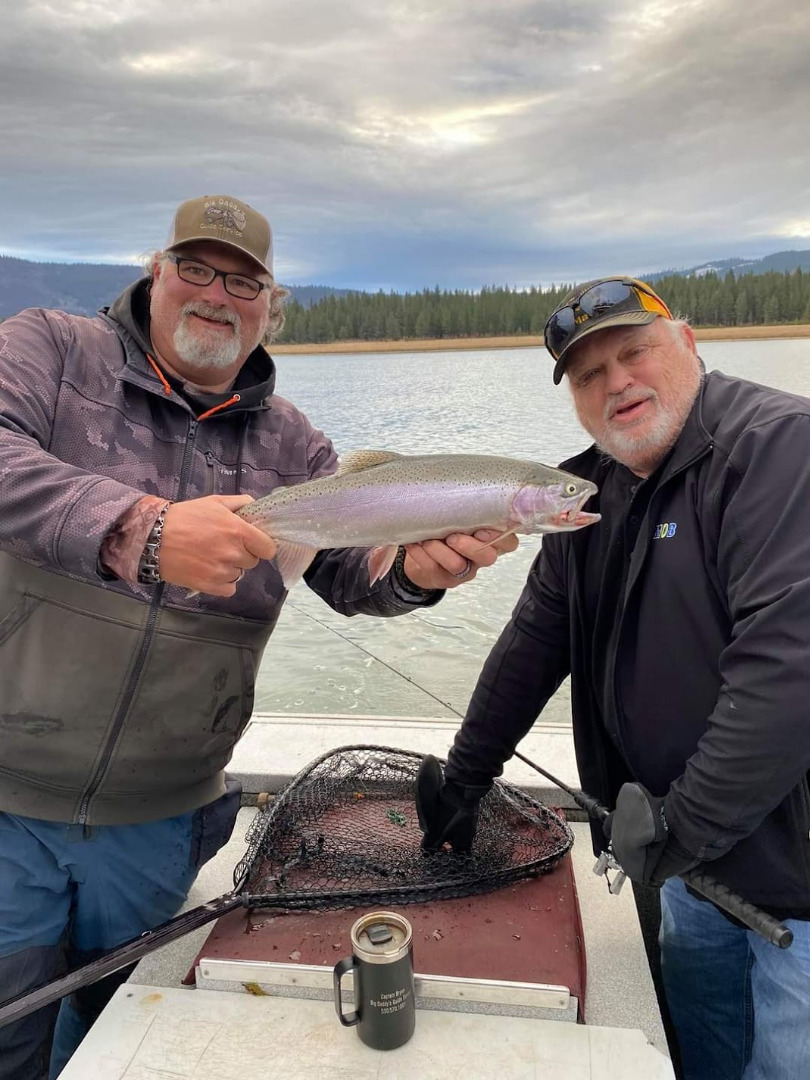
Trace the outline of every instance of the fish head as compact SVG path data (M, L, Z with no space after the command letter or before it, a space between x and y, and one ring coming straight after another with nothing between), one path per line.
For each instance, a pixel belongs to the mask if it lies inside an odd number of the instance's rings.
M512 515L522 526L516 531L530 533L545 533L563 531L574 531L598 522L601 514L585 512L582 508L585 502L599 490L593 482L562 471L548 469L542 480L524 485L515 496L512 506Z

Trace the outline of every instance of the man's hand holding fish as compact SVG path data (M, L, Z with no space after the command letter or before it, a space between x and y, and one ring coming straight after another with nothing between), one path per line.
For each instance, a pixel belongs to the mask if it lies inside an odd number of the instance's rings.
M408 579L423 589L451 589L473 580L480 569L494 564L499 555L514 551L518 546L518 538L512 533L504 535L501 531L493 529L480 529L470 536L462 533L449 535L445 540L428 540L406 546L403 569Z
M165 513L164 528L160 546L160 573L163 580L200 593L228 597L234 595L238 583L246 571L255 567L261 559L271 560L276 555L276 545L272 537L240 518L235 511L253 501L249 495L222 496L214 495L169 505Z

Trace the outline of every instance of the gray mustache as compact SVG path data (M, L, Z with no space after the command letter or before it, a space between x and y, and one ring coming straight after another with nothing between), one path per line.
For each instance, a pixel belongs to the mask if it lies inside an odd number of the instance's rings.
M654 391L651 390L642 396L635 393L624 393L613 398L606 405L603 414L603 420L608 421L615 412L621 407L645 400L657 401L659 395Z
M233 326L238 330L240 326L240 318L236 313L223 308L216 307L201 301L189 301L181 309L181 316L187 316L193 314Z

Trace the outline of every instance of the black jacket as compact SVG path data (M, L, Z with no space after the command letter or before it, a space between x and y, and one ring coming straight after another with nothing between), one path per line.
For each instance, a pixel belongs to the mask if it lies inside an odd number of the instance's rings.
M810 410L809 400L713 372L705 380L678 442L654 479L627 570L626 586L615 613L614 647L606 658L608 691L591 678L593 650L610 649L611 635L594 638L583 597L591 530L547 536L513 615L486 662L448 761L448 778L482 784L496 774L566 675L571 673L574 740L582 788L612 806L622 782L635 778L666 799L666 817L677 840L702 859L713 862L711 873L758 905L810 915ZM616 465L592 448L562 466L603 486ZM599 509L599 494L587 507Z

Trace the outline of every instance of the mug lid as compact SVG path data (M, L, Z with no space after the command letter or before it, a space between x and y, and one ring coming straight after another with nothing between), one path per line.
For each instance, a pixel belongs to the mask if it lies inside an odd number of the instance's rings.
M356 921L351 930L352 947L362 957L373 961L394 960L405 954L410 946L412 938L412 929L409 922L404 917L392 912L373 912L365 915Z

